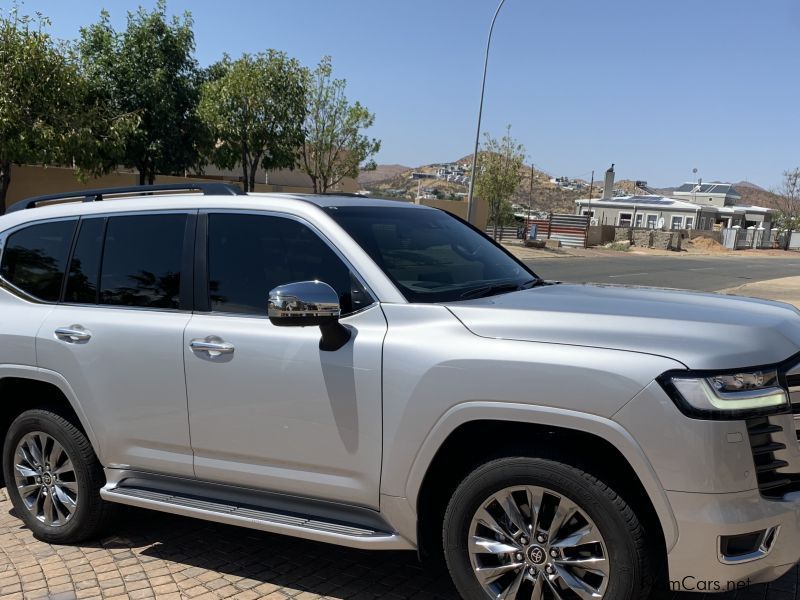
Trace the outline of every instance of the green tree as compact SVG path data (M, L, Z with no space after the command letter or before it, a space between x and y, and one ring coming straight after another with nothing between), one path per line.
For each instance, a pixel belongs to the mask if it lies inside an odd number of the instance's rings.
M96 93L95 89L83 78L72 47L64 43L56 43L46 31L48 20L40 15L33 17L20 15L16 6L6 13L0 13L0 134L0 215L4 212L7 194L12 180L12 166L22 164L75 164L83 174L98 174L108 170L118 155L121 139L135 124L135 116L114 113Z
M232 62L227 56L209 71L213 74L202 86L198 114L210 131L215 143L210 162L221 168L231 169L241 166L242 180L245 191L254 190L256 172L260 166L266 170L295 167L298 149L304 140L302 126L305 115L304 84L305 72L298 62L281 52L271 50L254 55L246 54Z
M98 23L82 29L78 47L85 76L102 101L112 107L116 114L138 114L138 124L126 134L121 163L139 170L139 184L153 183L157 173L182 175L186 170L200 167L209 137L196 113L201 75L193 55L195 46L191 15L187 12L181 17L168 18L165 0L160 0L151 13L140 7L136 13L128 12L127 28L121 32L114 31L107 11L102 12Z
M317 68L309 74L306 101L305 141L301 150L301 170L308 174L312 181L315 193L324 193L342 181L345 177L357 178L360 169L373 171L376 167L373 157L380 150L381 144L380 140L368 137L360 132L372 126L375 116L357 101L351 105L345 95L346 80L333 78L331 58L326 56L320 62Z
M525 147L511 136L511 126L509 125L504 136L498 140L486 133L482 152L479 153L475 186L475 195L487 202L489 208L488 225L493 227L495 237L497 237L497 228L505 223L511 212L510 200L522 181L525 155Z

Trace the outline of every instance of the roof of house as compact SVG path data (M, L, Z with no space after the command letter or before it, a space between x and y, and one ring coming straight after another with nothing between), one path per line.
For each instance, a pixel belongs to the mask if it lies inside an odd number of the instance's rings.
M590 204L600 207L625 208L643 207L661 210L687 210L696 211L699 209L705 210L712 207L701 206L680 200L657 195L639 195L635 196L627 196L615 197L608 199L579 199L575 201L578 204Z
M674 192L685 193L716 194L723 195L728 195L742 197L732 184L722 183L711 183L699 184L692 182L682 184Z
M655 210L716 212L714 213L731 214L756 213L765 214L775 212L774 209L752 205L718 206L702 205L657 195L642 195L640 196L625 196L608 199L579 199L574 202L580 205L589 205L607 208L649 208Z

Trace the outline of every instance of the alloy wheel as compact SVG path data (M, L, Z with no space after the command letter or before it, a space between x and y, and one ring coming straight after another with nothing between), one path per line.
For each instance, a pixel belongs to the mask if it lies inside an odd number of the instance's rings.
M79 498L77 479L73 462L62 445L50 435L42 432L32 432L27 434L19 441L14 456L14 469L15 483L22 502L32 516L44 524L53 527L63 527L73 516L77 507Z
M583 600L602 598L608 586L610 569L606 544L597 527L583 509L562 494L540 486L518 486L502 489L484 501L477 510L471 521L468 540L470 561L476 578L489 597L501 600L523 599L528 600L564 600L577 598Z

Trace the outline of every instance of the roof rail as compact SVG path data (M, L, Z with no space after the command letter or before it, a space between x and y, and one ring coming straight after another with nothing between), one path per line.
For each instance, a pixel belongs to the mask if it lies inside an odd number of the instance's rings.
M8 208L7 213L28 209L35 208L41 203L71 200L85 202L93 202L102 201L105 196L132 195L146 195L156 192L183 191L200 191L204 195L243 195L244 193L238 186L233 184L213 182L209 183L189 182L185 183L129 186L98 189L78 190L71 192L39 196L26 199L12 205Z

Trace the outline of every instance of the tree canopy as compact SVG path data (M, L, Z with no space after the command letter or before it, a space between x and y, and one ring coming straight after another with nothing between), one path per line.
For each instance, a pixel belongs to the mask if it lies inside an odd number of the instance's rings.
M210 155L211 162L221 168L231 169L241 165L243 185L246 191L254 189L256 173L259 167L266 169L295 168L298 149L303 143L303 123L305 116L304 70L298 62L281 52L270 50L264 53L246 54L236 60L226 57L212 69L215 75L202 85L198 114L211 133L216 143Z
M380 149L381 141L367 136L360 132L372 126L375 116L358 102L351 104L345 95L346 80L333 78L331 57L325 56L313 72L309 73L306 98L306 119L304 127L305 140L301 149L301 169L310 176L315 192L326 192L347 177L357 178L360 169L369 170L376 168L372 158Z
M140 7L136 12L129 12L125 31L113 30L108 11L102 12L98 23L82 29L78 45L82 71L97 96L118 114L137 114L139 123L126 134L120 163L138 169L140 184L153 183L156 173L177 174L201 165L204 147L210 140L197 114L201 74L193 55L195 46L191 15L167 17L165 0L160 0L151 13Z
M122 137L135 125L135 116L114 113L96 94L94 89L82 76L73 48L66 43L58 43L45 31L49 23L41 16L23 16L15 6L7 13L0 13L0 138L0 215L4 211L7 192L11 182L11 167L16 164L71 163L85 173L96 175L105 172L116 163Z

